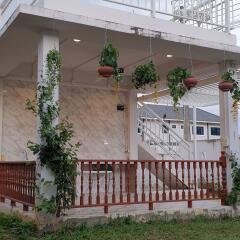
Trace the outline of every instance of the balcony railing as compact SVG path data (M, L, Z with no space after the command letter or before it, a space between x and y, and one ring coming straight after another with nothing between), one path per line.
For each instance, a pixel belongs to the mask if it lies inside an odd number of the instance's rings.
M16 206L16 202L23 204L23 210L27 211L29 206L34 206L35 200L35 162L31 162L0 162L0 201L3 202L7 199L10 200L13 207Z
M180 23L213 30L229 32L236 27L240 27L240 2L237 0L171 0L91 0L90 3L107 6L108 7L115 8L139 14L150 15L150 16ZM24 4L34 5L38 0L0 0L0 30L8 20L19 5ZM70 5L71 1L69 1Z
M213 29L218 31L222 31L229 32L236 26L240 25L240 5L239 1L235 0L171 0L173 1L165 0L102 0L102 2L112 3L107 6L116 7L117 5L123 10L122 6L125 6L125 9L133 12L134 13L149 15L153 17L160 18L172 21L195 26L208 29Z
M221 199L223 204L226 193L226 159L223 154L219 161L180 161L176 160L172 161L152 160L130 161L117 161L113 160L99 161L95 161L83 160L79 161L79 175L76 181L77 196L74 208L99 207L103 207L105 213L108 213L108 207L119 205L144 204L149 204L149 210L153 210L154 204L162 202L175 202L184 201L188 203L188 207L192 208L192 201Z
M191 209L193 201L206 200L213 200L220 199L224 203L227 191L226 190L226 158L223 152L222 155L218 161L202 161L176 160L172 161L152 160L80 160L78 166L78 175L76 179L76 192L74 208L104 207L104 213L108 213L109 207L118 205L149 204L149 210L153 210L154 204L162 202L174 202L185 201ZM7 199L11 200L11 205L15 206L17 202L23 204L24 210L28 210L28 206L33 206L35 202L35 179L36 171L34 162L0 162L0 199L2 203Z

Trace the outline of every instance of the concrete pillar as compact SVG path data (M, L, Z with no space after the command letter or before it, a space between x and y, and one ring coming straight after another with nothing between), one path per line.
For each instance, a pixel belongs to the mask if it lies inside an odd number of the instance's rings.
M43 32L41 35L38 47L38 72L37 79L38 83L43 83L43 80L46 79L46 68L47 60L46 62L47 55L49 51L54 49L59 50L59 38L57 34L53 32ZM45 199L49 199L56 194L56 190L55 186L44 186L44 184L39 180L44 179L46 181L53 181L54 177L51 171L45 167L41 167L40 164L39 160L37 160L37 183L39 190L39 194L43 195ZM39 131L38 131L40 127L40 120L38 116L37 119L37 142L40 143L41 141ZM54 91L54 99L56 102L59 98L59 87L57 86ZM39 199L38 196L36 196L36 200L38 203ZM52 124L57 124L58 120L56 118L56 121ZM39 94L37 91L37 96L39 96ZM40 179L39 178L40 175Z
M221 139L221 150L226 152L227 156L227 190L231 192L232 185L231 168L231 164L229 161L229 156L231 153L235 154L239 159L239 147L238 126L238 118L234 118L234 117L231 112L232 106L233 101L230 92L225 92L219 91L220 116ZM225 70L230 69L234 69L235 67L232 63L228 63L226 64L221 64L219 65L220 69L220 74L221 76ZM224 66L227 65L226 67Z
M194 160L197 160L198 156L197 155L197 135L196 131L197 125L196 127L197 117L197 113L195 105L193 108L193 135L194 151Z
M3 132L3 103L4 87L4 80L2 79L0 79L0 154L1 154L0 156L0 160L5 160L4 158L2 146L3 134L2 136Z
M184 140L189 142L190 140L191 142L190 126L189 110L189 106L184 106Z
M129 93L129 102L128 106L129 124L128 123L129 135L129 159L131 160L138 160L138 138L137 133L138 129L137 120L137 91L135 90L130 90Z
M137 120L138 115L137 114L137 92L135 89L129 91L129 95L128 112L129 121L128 124L128 128L129 134L128 132L129 140L128 146L129 154L129 160L138 160L138 138L137 133L138 129ZM138 182L140 181L139 176L137 173L140 168L140 164L139 163L137 169L136 170L134 164L130 164L130 170L129 168L130 176L130 192L134 192L135 175L137 174Z

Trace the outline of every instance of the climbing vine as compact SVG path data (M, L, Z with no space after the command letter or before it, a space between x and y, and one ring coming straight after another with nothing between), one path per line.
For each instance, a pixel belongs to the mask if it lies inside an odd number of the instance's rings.
M240 196L240 167L238 163L238 160L235 154L231 154L229 160L231 163L232 175L232 181L233 183L232 190L227 197L226 201L228 205L232 205L235 207L238 201L238 196Z
M61 58L60 53L56 50L50 50L47 55L45 74L42 74L42 80L37 87L38 93L33 101L27 99L26 108L39 116L40 126L38 130L40 135L41 143L28 142L28 147L38 159L41 167L45 167L53 173L54 177L54 181L48 181L44 179L39 175L37 180L40 181L43 186L54 186L56 189L56 193L49 199L42 195L40 193L39 189L36 189L37 196L40 200L38 206L36 206L37 210L53 214L59 217L64 210L68 209L72 206L75 196L75 179L77 175L77 151L79 147L79 143L75 144L70 143L74 135L73 126L66 118L59 123L57 122L60 114L59 102L54 99L54 92L61 79L61 75L60 71L61 67Z

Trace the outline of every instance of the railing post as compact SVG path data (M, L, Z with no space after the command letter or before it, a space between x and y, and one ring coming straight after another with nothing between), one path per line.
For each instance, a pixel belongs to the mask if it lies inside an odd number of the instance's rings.
M151 0L151 16L155 18L156 16L156 0Z
M221 153L221 156L219 160L220 162L221 168L222 166L221 172L222 170L222 183L221 200L221 204L223 205L225 204L225 200L227 195L227 176L226 169L227 165L225 153L223 150Z
M230 33L231 28L230 15L230 2L229 0L225 0L225 31L228 33Z

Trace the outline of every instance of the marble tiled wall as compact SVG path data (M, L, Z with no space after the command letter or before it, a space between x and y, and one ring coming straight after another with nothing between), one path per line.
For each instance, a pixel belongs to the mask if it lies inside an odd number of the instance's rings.
M82 144L78 154L79 159L127 159L127 155L126 151L127 147L127 113L116 111L116 105L120 102L125 104L127 100L127 94L120 94L118 99L114 92L104 90L89 88L73 87L61 86L60 91L60 103L62 112L61 117L68 117L70 122L74 124L75 135L74 142L78 141ZM28 140L35 140L36 119L30 111L25 110L25 103L27 98L33 98L35 85L27 82L13 80L4 82L3 113L3 125L2 148L2 153L5 160L19 160L34 159L31 153L26 147Z

